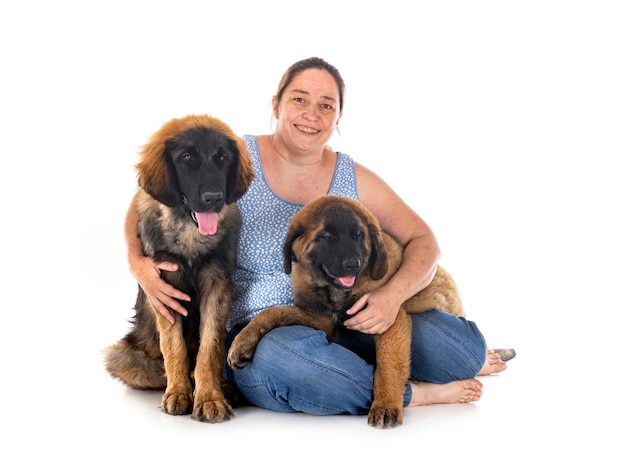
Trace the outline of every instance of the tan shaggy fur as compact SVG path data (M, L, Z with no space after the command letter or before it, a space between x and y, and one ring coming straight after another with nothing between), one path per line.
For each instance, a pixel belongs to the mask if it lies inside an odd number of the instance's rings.
M395 239L382 230L376 218L358 201L344 197L326 195L312 201L293 217L285 244L285 271L291 272L296 307L290 306L270 307L259 314L236 336L228 354L229 365L241 369L253 356L257 343L264 334L275 327L295 324L309 326L322 330L332 339L339 314L346 310L360 297L383 285L398 269L402 261L403 248ZM376 365L374 381L374 395L368 418L368 424L380 428L397 426L403 422L403 396L405 385L409 377L410 363L411 319L407 314L434 309L442 310L458 316L465 316L457 287L450 274L439 265L432 283L403 304L395 322L384 334L374 336L376 347ZM317 237L327 229L337 229L343 225L336 217L350 215L358 224L365 237L364 269L350 291L338 290L329 285L311 258L319 244ZM329 293L332 300L330 306L326 297ZM326 288L320 293L313 288ZM320 307L327 307L326 311L320 311Z
M194 420L213 423L227 420L233 415L229 393L231 387L221 378L225 351L226 322L229 315L232 293L231 275L234 270L241 219L236 200L244 194L254 176L251 158L244 140L234 134L224 122L207 115L189 115L166 123L151 138L143 149L137 168L139 188L135 200L140 218L137 231L145 254L157 261L172 261L179 265L177 272L161 272L162 278L191 296L191 302L181 302L189 312L186 318L173 311L176 322L172 324L153 308L142 288L138 288L133 327L125 337L106 349L104 361L107 371L130 387L137 389L165 389L160 406L164 412L175 415L190 413ZM200 233L197 216L204 213L217 214L217 230Z

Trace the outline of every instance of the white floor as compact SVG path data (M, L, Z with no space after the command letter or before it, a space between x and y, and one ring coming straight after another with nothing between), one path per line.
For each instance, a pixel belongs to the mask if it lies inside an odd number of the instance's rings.
M132 284L120 283L127 291L95 294L91 299L80 292L73 293L80 303L43 305L41 295L47 295L45 286L24 296L39 301L41 311L37 317L10 317L14 321L5 324L2 391L5 434L0 453L11 457L2 461L30 462L47 461L82 462L163 462L189 458L208 462L216 456L277 461L317 461L321 458L381 459L396 458L438 458L442 461L502 462L565 461L575 458L585 461L624 462L623 427L619 424L626 411L622 397L623 360L609 337L621 335L619 328L611 329L609 317L597 324L593 319L607 314L600 304L594 308L596 316L574 315L574 319L552 315L538 316L536 309L483 323L488 333L500 326L519 353L504 373L484 378L484 399L474 404L438 405L407 409L403 426L387 430L370 429L364 416L317 417L300 414L283 414L247 407L236 409L234 420L219 424L198 423L187 416L170 417L159 410L160 393L131 391L107 375L102 366L101 350L124 333L128 325L120 313L131 314L130 310L108 307L112 301L133 296Z
M626 462L624 380L625 199L626 17L621 1L415 2L411 14L403 14L406 1L390 0L381 8L362 8L349 2L322 0L300 5L281 0L222 2L90 2L4 2L0 8L2 176L1 279L0 462L134 462L212 461L225 457L238 461L365 461L562 462L567 461ZM232 422L210 425L160 412L160 394L129 391L104 373L100 351L126 333L137 288L127 268L122 229L124 213L136 186L134 167L140 145L166 120L189 113L206 112L226 120L238 134L271 132L269 103L281 74L294 61L317 54L340 68L348 89L345 113L331 144L381 175L432 225L443 249L442 263L456 277L467 311L494 347L514 347L518 353L505 373L484 379L484 397L475 404L431 406L407 410L403 427L389 430L368 428L365 417L284 415L251 408L238 409Z

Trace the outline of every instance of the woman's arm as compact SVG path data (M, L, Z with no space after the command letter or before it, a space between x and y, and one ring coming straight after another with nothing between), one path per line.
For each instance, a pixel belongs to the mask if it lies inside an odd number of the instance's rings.
M387 330L394 322L401 304L406 300L430 284L435 275L440 254L440 250L433 232L424 220L401 199L381 178L361 165L356 164L357 190L361 201L378 219L383 229L398 239L405 248L402 265L390 280L383 286L361 298L347 313L353 316L345 322L346 327L371 334L379 334Z
M127 212L125 220L124 231L127 246L129 269L145 293L153 308L167 318L173 324L175 320L168 307L186 316L188 311L180 304L179 300L190 300L189 296L171 285L160 277L161 270L168 271L176 271L178 268L177 264L170 262L162 262L157 264L150 258L144 255L142 245L137 230L139 215L134 197Z

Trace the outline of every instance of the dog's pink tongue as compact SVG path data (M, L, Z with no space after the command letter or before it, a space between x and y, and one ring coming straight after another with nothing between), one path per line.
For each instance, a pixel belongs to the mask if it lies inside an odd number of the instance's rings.
M215 234L217 230L218 216L217 212L205 212L201 213L197 212L195 213L199 228L200 233L204 235L211 235Z
M342 277L338 277L337 279L340 283L342 285L345 287L352 287L355 281L356 277L354 276L346 276Z

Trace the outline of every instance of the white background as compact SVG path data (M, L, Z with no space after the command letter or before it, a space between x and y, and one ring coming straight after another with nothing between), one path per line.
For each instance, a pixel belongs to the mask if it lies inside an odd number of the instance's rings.
M439 1L435 2L253 1L177 1L5 2L0 7L0 131L3 253L0 415L5 430L0 452L3 461L209 461L215 458L286 460L419 458L472 461L584 460L625 461L622 431L616 429L623 417L623 339L625 234L626 18L621 1ZM349 88L340 132L330 144L382 175L434 228L443 251L442 263L454 274L471 318L479 324L492 346L515 347L519 355L502 375L484 379L485 396L478 404L423 407L409 410L403 427L385 432L368 428L363 417L314 417L241 409L230 423L205 426L186 417L169 417L158 410L160 394L131 392L105 374L100 351L127 332L137 285L128 271L122 230L124 214L137 185L134 168L140 147L164 121L191 113L208 113L226 121L238 134L272 132L269 104L283 72L294 60L319 55L339 68Z

